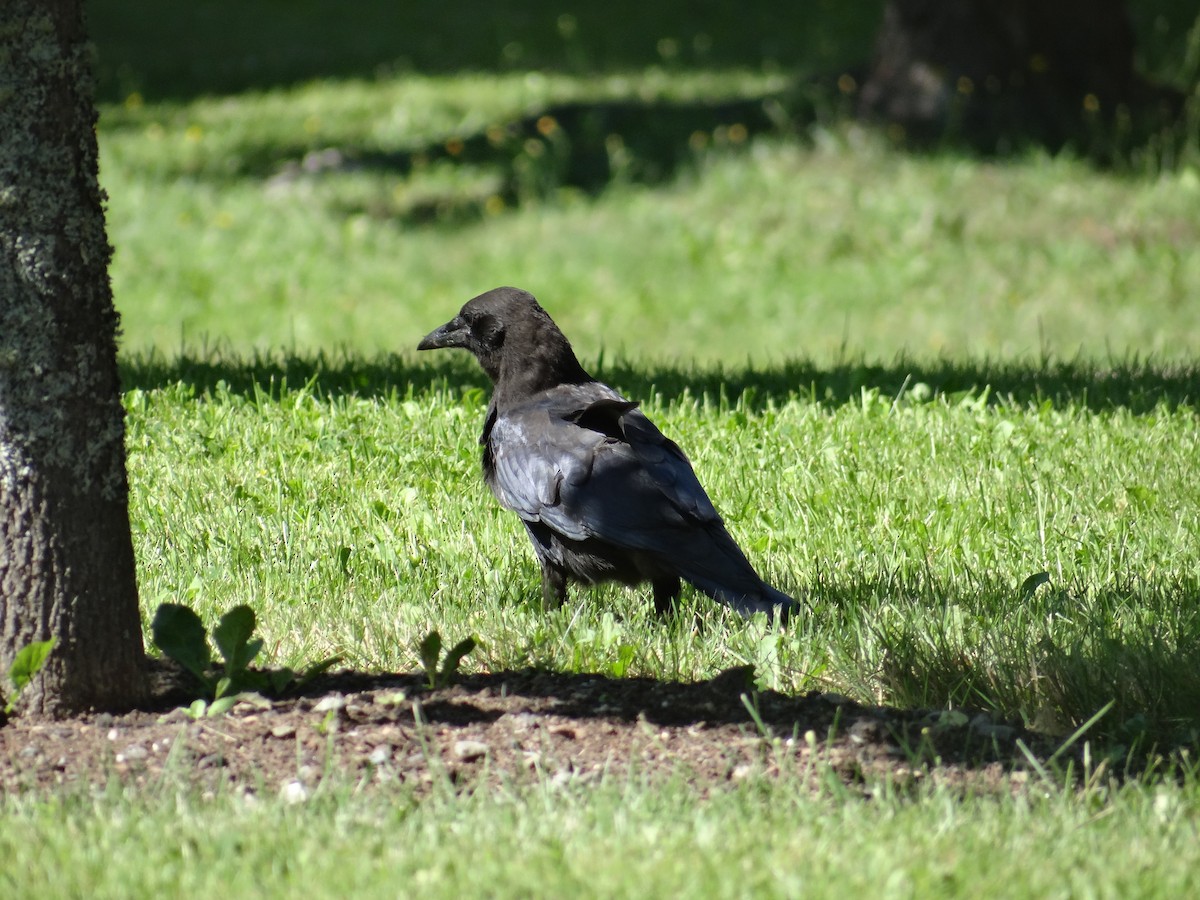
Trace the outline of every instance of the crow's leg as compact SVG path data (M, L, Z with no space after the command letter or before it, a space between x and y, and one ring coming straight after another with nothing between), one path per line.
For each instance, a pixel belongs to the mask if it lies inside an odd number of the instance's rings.
M566 572L561 568L543 561L542 570L543 605L546 612L560 608L566 600L567 593L566 582Z
M561 565L562 552L552 531L543 524L525 521L525 525L541 569L543 594L543 607L546 612L560 608L567 599L567 570Z
M664 617L674 611L676 601L680 594L681 586L680 579L673 575L665 575L652 579L652 587L656 614L660 617Z

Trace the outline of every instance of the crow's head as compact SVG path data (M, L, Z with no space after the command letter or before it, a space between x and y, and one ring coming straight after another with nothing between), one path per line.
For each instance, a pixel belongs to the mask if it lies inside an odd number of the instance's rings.
M579 365L565 337L545 311L530 293L511 287L500 287L477 296L464 305L455 318L426 335L417 346L418 350L461 348L471 352L494 383L511 382L511 387L527 392L565 382L576 382L589 379Z

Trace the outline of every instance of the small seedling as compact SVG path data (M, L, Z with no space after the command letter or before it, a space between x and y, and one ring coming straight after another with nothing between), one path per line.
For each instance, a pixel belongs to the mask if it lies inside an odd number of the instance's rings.
M231 709L241 698L240 693L226 696L210 701L200 698L194 700L187 708L187 712L190 718L197 720L207 717L218 717Z
M615 678L624 678L628 672L634 660L636 651L633 645L626 643L621 643L617 649L617 658L610 664L609 669L611 675Z
M9 668L9 678L13 686L12 694L4 704L3 711L5 715L11 715L20 694L45 663L56 642L55 637L44 641L32 642L19 650Z
M301 689L314 678L341 660L340 656L331 657L308 666L299 673L287 667L264 670L251 669L250 664L262 649L263 639L253 637L257 621L253 610L244 604L227 611L212 631L212 638L224 662L219 667L214 663L208 637L199 616L189 607L178 604L166 603L159 606L151 626L153 643L167 656L174 660L199 680L206 693L188 708L193 718L219 715L227 711L244 691L278 695Z
M451 647L439 666L442 648L442 640L438 631L434 630L418 643L417 647L426 680L426 687L431 690L446 687L456 678L462 660L478 646L478 641L472 636L466 638Z

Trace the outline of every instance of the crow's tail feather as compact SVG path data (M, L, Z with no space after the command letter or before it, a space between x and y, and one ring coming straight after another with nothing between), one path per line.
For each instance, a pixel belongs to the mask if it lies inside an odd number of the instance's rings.
M770 619L778 611L781 623L786 623L789 618L799 607L798 603L791 597L760 580L755 590L749 592L737 590L710 582L697 580L691 582L695 587L712 598L729 606L742 615L748 618L759 612L765 612Z

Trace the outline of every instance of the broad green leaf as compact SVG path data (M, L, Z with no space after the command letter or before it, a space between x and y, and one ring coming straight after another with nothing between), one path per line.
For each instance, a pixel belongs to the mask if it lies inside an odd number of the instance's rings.
M431 687L435 686L437 675L437 665L440 654L442 643L440 635L436 629L427 634L423 640L418 644L418 651L423 670L426 676L427 683Z
M231 676L247 668L250 662L262 647L262 640L250 641L256 625L255 614L249 606L243 604L234 607L224 614L218 624L213 630L213 638L224 659L226 674Z
M459 642L449 650L439 672L439 680L440 686L445 686L454 678L464 657L473 651L477 645L477 640L472 636Z
M285 692L296 680L296 673L290 668L285 667L281 668L268 670L265 676L272 694L279 695Z
M229 711L241 698L238 694L219 697L208 706L205 716L209 717L214 717L222 715Z
M151 625L152 642L165 654L207 684L211 681L207 674L211 659L207 636L199 616L189 607L180 604L164 603L158 607Z
M16 655L9 670L9 675L17 694L25 687L42 667L55 644L55 637L44 641L33 642L21 648Z

